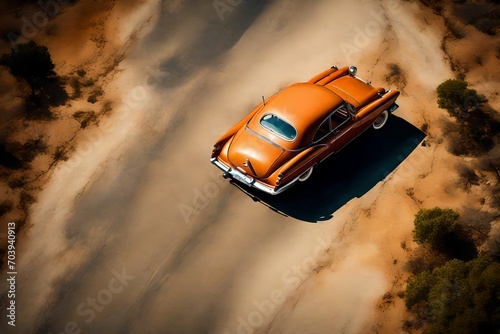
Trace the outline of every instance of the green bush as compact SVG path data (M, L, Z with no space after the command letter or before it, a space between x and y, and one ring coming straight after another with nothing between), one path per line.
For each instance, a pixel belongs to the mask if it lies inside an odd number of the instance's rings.
M432 287L435 283L435 277L429 271L425 271L413 277L413 279L408 283L405 293L405 303L407 308L410 308L418 302L421 301L427 301L429 293Z
M432 208L434 209L420 209L415 216L414 224L413 237L414 241L423 245L428 245L430 249L449 259L457 258L464 260L469 260L477 257L477 250L469 234L464 231L462 227L458 222L459 214L451 209Z
M431 323L428 329L428 333L490 333L497 332L500 328L500 305L498 301L500 297L500 264L485 256L480 256L471 261L465 262L457 259L449 261L443 266L435 269L431 272L424 272L416 276L408 283L405 293L405 305L410 308L419 303L429 307Z
M478 93L476 90L468 88L468 83L460 79L457 80L451 79L444 82L437 87L437 92L438 98L437 102L439 107L447 110L449 114L457 120L460 126L457 134L450 134L450 152L456 155L460 155L475 156L483 154L493 148L495 144L494 138L500 133L500 122L497 120L496 111L486 104L488 101L484 95Z
M437 207L432 209L420 209L415 216L413 235L414 241L420 244L428 243L433 248L437 248L442 241L444 237L450 233L458 231L460 227L458 222L459 214L451 209L442 209Z
M437 86L438 102L438 106L443 109L445 109L453 116L460 117L460 111L465 111L470 107L476 104L488 102L484 95L479 94L476 90L468 88L468 82L461 80L450 79Z

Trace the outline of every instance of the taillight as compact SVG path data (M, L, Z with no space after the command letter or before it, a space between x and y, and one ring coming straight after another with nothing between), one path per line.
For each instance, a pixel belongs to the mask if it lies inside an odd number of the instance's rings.
M220 150L221 146L219 144L215 144L212 151L211 156L211 158L213 158L217 156Z
M283 174L281 173L279 173L277 178L276 181L276 185L279 185L283 177Z

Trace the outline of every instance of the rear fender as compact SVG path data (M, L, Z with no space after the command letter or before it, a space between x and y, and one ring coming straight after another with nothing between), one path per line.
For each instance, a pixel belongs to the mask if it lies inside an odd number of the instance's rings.
M329 83L339 78L348 74L349 67L344 67L324 77L316 82L317 85L324 86Z
M282 182L290 181L294 178L298 176L297 170L302 166L307 164L328 147L325 145L323 146L313 146L306 149L298 154L287 162L277 171L276 175L281 174L283 175Z
M326 70L318 74L309 80L308 83L312 83L315 84L322 79L329 75L338 71L338 68L334 67L331 68Z
M360 109L355 116L354 120L359 120L370 114L375 110L382 111L387 109L395 102L397 98L400 94L400 92L396 90L387 92L381 97L369 103Z

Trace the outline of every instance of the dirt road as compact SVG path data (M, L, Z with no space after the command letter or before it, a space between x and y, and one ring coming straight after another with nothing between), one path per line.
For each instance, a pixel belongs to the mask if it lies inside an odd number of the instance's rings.
M21 332L59 333L215 333L357 333L373 322L377 302L391 287L392 260L402 254L400 243L408 236L416 204L403 192L419 175L432 169L434 149L418 146L423 136L417 129L437 109L433 100L435 87L451 75L440 48L439 34L417 17L423 12L412 2L384 1L184 1L144 2L141 14L122 21L122 31L135 32L135 40L107 87L118 99L113 116L91 131L72 157L58 167L32 210L32 227L24 237L22 253L19 257L17 329ZM362 185L346 183L343 187L328 187L335 182L327 166L311 180L312 184L294 190L286 202L304 206L286 217L257 202L224 180L208 160L214 140L262 99L293 82L306 80L332 65L358 65L358 76L390 89L384 78L390 63L398 63L406 74L406 81L397 85L404 91L392 130L409 129L399 138L402 145L386 148L392 163L376 160L377 175ZM361 186L362 192L345 193ZM308 203L306 196L317 196Z

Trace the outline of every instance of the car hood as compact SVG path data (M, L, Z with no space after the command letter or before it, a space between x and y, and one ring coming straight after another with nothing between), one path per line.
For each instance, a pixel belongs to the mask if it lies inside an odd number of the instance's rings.
M285 150L277 145L263 138L262 138L251 130L245 127L236 134L235 137L231 143L227 155L230 162L241 171L242 169L248 174L258 178L265 178L274 172L277 161Z

